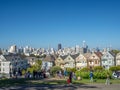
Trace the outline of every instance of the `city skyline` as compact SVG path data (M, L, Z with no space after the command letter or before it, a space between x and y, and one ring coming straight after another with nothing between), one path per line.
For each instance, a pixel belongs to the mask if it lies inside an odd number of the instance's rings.
M71 47L77 45L78 45L82 46L82 42L85 40L87 45L91 48L93 48L100 47L100 48L112 46L112 48L115 48L120 49L119 35L120 31L120 5L120 1L116 0L79 0L81 1L75 0L39 0L41 1L35 0L0 0L0 29L1 33L0 38L1 36L0 43L0 48L7 48L12 45L14 44L18 46L25 46L27 45L33 47L38 48L42 47L47 48L49 44L52 47L57 48L58 43L61 43L63 47Z

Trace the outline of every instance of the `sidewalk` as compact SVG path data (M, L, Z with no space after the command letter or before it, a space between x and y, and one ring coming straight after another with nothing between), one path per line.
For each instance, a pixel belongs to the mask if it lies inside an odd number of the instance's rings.
M32 85L18 86L4 87L0 88L0 90L120 90L120 85L118 84L114 84L106 86L107 85L101 84L90 84L82 85L78 84L80 85L76 84L69 85L65 84L67 85Z

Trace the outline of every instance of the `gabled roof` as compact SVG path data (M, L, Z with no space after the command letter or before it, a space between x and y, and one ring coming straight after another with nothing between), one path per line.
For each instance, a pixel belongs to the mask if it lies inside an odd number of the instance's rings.
M63 55L65 56L60 56L63 60L69 55Z
M94 52L100 59L103 55L101 52Z
M56 60L55 59L53 55L48 55L42 60L46 61L50 61L49 62Z
M79 55L80 54L77 54L73 55L69 55L74 59L76 59Z
M86 53L84 54L83 55L88 59L90 57L91 53Z
M10 60L15 58L18 57L22 58L17 54L10 54L8 55L3 55L3 56L7 61L11 61Z
M109 51L109 52L114 58L116 56L113 52Z

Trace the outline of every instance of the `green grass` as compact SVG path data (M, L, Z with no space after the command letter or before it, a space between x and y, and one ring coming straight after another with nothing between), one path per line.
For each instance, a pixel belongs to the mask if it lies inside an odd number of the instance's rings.
M79 81L77 80L73 82L75 83L82 83L87 84L91 83L89 79L84 79L80 80ZM96 84L103 83L103 85L106 81L106 79L94 79L94 82L92 82ZM110 79L110 83L115 84L120 84L120 79Z
M4 79L0 80L0 87L7 86L15 86L19 85L17 86L22 85L41 85L45 84L50 85L56 85L67 84L66 80L41 80L27 79ZM88 79L84 79L80 80L79 81L77 80L73 80L73 84L90 84L90 80ZM104 79L96 79L96 81L95 79L93 83L96 84L100 84L100 83L104 84L106 80ZM109 81L113 84L120 84L120 79L112 79Z

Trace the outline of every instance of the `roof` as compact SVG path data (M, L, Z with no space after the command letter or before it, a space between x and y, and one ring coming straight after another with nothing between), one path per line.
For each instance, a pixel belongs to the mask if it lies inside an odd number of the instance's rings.
M42 60L47 61L54 61L55 59L53 55L48 55Z
M69 55L63 55L65 56L60 56L63 60Z
M114 58L116 56L113 52L109 51L109 52Z
M84 54L83 55L88 59L90 57L91 53L86 53Z
M77 54L73 55L69 55L74 59L76 59L79 55L80 54Z
M9 61L15 58L19 58L17 57L22 58L17 54L11 54L7 55L3 55L4 58L8 61Z
M94 52L100 59L103 55L101 52Z

